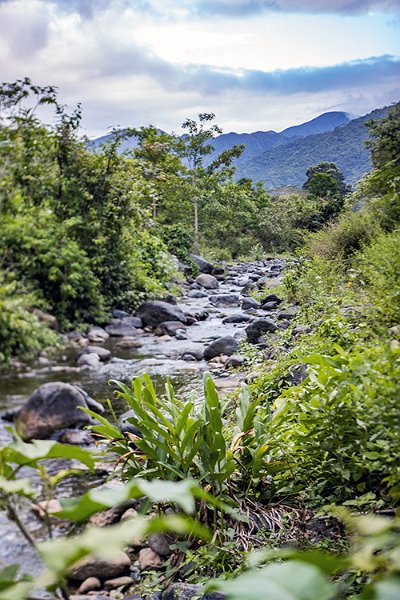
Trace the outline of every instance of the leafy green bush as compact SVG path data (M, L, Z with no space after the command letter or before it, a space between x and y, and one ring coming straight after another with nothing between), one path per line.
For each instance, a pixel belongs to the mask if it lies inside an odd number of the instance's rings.
M356 266L359 278L366 290L367 297L372 305L370 309L370 317L375 318L386 326L400 323L400 229L392 233L379 235L357 258Z
M48 329L30 310L38 301L32 294L27 294L9 273L7 275L0 270L0 365L9 363L12 358L17 356L23 359L27 359L37 352L57 343L58 337L56 333Z
M164 224L161 228L160 234L170 253L175 255L179 260L186 261L193 248L193 234L191 230L182 223L175 223L177 224L170 225Z
M4 268L11 269L32 289L41 297L53 315L57 318L62 329L78 323L102 318L103 314L102 300L99 282L94 275L87 255L71 237L69 231L73 223L66 221L59 223L50 211L34 209L20 215L3 217L0 228L3 245L0 256Z
M235 424L232 428L225 426L223 420L224 408L219 398L212 380L208 374L204 378L204 401L201 407L196 407L194 400L184 403L176 398L171 384L166 382L166 398L157 397L150 378L146 375L134 379L131 387L117 381L117 396L125 400L133 411L133 415L127 419L144 437L128 434L124 439L118 429L105 419L89 411L101 423L93 427L94 431L111 441L110 450L122 458L118 461L124 478L140 477L179 480L189 476L199 481L216 496L225 498L233 492L240 494L255 489L267 473L266 457L267 449L265 443L263 426L256 418L257 402L250 402L246 390L242 392Z
M308 376L304 382L283 392L275 402L275 413L273 419L267 424L272 455L277 461L281 456L289 466L274 477L274 482L280 494L306 492L307 496L322 501L343 502L371 492L377 500L386 499L386 494L394 491L399 479L400 473L397 459L400 453L400 419L398 411L398 381L400 374L400 350L396 347L378 346L373 348L356 349L346 352L339 347L337 356L312 355L308 360L309 367Z
M332 224L328 227L310 237L307 244L308 250L311 254L329 260L337 258L342 258L346 259L352 256L365 245L372 241L380 229L379 223L371 214L366 211L358 212L347 211L340 219L337 223Z

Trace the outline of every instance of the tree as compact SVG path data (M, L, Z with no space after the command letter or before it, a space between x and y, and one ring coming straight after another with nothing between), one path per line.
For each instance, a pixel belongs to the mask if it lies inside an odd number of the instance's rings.
M321 162L314 166L311 166L306 172L307 179L303 185L303 188L316 197L324 198L338 196L343 196L350 191L344 180L344 175L334 162Z
M373 120L367 122L366 125L369 129L372 139L366 142L367 147L371 148L371 155L373 166L377 169L384 167L389 161L393 161L395 165L399 166L400 162L400 102L398 102L390 107L388 111L387 116L377 121Z
M181 127L188 132L182 137L178 146L178 153L186 164L187 179L193 204L194 242L194 252L199 253L199 204L216 185L233 174L232 162L235 157L239 157L244 150L244 146L234 146L229 150L223 152L207 166L204 163L205 157L213 152L214 148L210 143L211 139L222 133L222 129L216 124L210 124L215 118L214 113L200 113L197 121L190 119L185 120Z

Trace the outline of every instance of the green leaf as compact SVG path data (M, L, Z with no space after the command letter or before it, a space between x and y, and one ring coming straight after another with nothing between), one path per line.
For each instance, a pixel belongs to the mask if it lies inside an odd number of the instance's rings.
M6 447L8 461L20 465L25 465L36 466L39 460L58 458L64 458L72 460L77 460L84 464L92 470L94 467L94 460L92 454L88 451L76 446L68 445L49 440L34 440L28 443L23 442L21 438L16 437L15 441Z
M400 596L400 577L389 577L379 582L367 587L360 596L360 600L397 600Z
M120 505L130 499L140 498L145 496L153 502L168 503L175 503L188 513L194 512L195 506L193 491L198 485L192 480L186 480L175 482L157 480L147 481L139 479L133 479L121 488L111 489L96 489L90 490L78 498L70 498L61 500L62 510L54 514L58 517L76 522L84 521L97 512L111 507Z
M24 478L16 480L8 480L0 476L0 490L6 494L17 494L21 496L29 497L33 497L35 492L31 486L30 478Z
M261 569L248 572L232 580L214 584L209 588L221 590L226 593L230 600L273 600L329 600L335 596L335 587L328 582L317 567L297 561L290 561L285 563L277 563L271 564Z

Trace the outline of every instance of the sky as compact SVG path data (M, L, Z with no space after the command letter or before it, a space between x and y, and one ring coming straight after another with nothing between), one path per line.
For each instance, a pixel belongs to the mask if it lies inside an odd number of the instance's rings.
M400 100L400 0L0 0L0 82L10 82L27 76L37 85L57 85L60 100L71 108L82 102L84 132L91 137L102 135L111 127L137 127L152 124L166 131L180 132L180 125L187 118L195 118L200 112L213 112L224 132L278 131L311 119L327 111L345 111L357 116Z

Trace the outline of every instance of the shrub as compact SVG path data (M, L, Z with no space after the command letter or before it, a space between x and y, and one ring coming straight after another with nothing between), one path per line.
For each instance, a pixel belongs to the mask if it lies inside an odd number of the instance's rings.
M58 223L52 213L43 209L35 209L22 214L4 217L0 227L3 247L1 256L3 267L12 269L30 288L35 290L51 312L58 320L62 329L84 321L92 321L103 317L102 299L99 282L94 275L88 257L75 241L69 237L70 221Z
M373 348L356 349L346 352L337 346L338 354L331 357L319 354L310 356L308 376L304 382L283 392L275 402L275 415L268 426L272 456L277 460L282 457L289 466L275 477L275 484L280 494L305 492L307 496L325 502L343 502L371 492L376 499L383 497L397 485L400 473L398 462L400 451L398 400L398 382L400 374L400 348L381 345Z
M380 234L358 257L357 266L360 279L366 289L367 295L372 306L369 312L382 323L386 325L400 324L400 229L389 234Z
M355 212L347 211L337 223L334 223L325 229L312 235L309 239L307 245L308 252L312 254L328 260L338 258L342 258L346 259L352 256L364 246L374 239L380 229L379 223L369 212Z
M27 294L10 274L0 271L0 365L7 364L15 356L25 359L30 358L34 353L57 343L58 337L56 333L50 330L38 320L36 316L29 311L30 307L35 306L36 300L32 294Z
M192 230L182 223L177 223L172 225L162 225L160 233L163 240L170 253L175 255L179 260L186 261L192 250L194 240Z
M204 402L197 408L193 400L185 403L176 398L171 384L167 381L165 398L158 397L148 376L144 375L133 380L131 387L117 381L116 396L125 400L134 413L127 419L144 437L128 434L124 439L118 429L105 419L89 411L101 423L92 429L111 441L109 449L120 457L118 462L126 479L139 476L145 478L159 478L178 480L190 477L197 479L214 495L225 498L232 493L240 494L257 487L266 471L266 456L268 448L265 444L263 427L256 417L258 403L249 401L247 390L243 390L233 428L225 427L223 420L224 407L219 398L211 378L207 373L204 380Z

